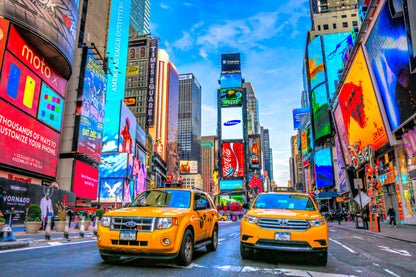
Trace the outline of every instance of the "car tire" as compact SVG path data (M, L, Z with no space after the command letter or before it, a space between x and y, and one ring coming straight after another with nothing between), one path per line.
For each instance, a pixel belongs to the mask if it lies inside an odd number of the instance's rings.
M188 266L192 261L193 256L194 246L193 236L190 230L186 230L183 237L181 246L178 257L176 263L179 265L184 266Z
M222 217L220 220L221 221L225 221Z
M240 254L243 260L244 259L252 259L254 256L254 249L251 249L244 246L243 243L240 242Z
M211 242L210 243L206 245L207 250L211 252L216 251L218 244L218 228L216 225L213 230L211 238Z
M316 264L320 266L325 266L327 265L328 253L327 249L323 251L317 255L316 256Z
M105 261L104 262L112 264L116 264L120 259L120 256L112 256L100 254L101 258Z

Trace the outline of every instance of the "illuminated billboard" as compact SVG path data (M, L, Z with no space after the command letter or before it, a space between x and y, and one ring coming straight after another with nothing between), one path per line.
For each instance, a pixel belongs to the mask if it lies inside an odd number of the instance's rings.
M147 104L147 122L148 126L153 126L155 123L155 109L156 101L155 103L156 97L157 66L158 46L158 39L151 39L150 42L149 64L148 81Z
M120 128L120 122L118 119L120 118L121 108L120 106L122 101L118 101L106 101L105 106L105 115L103 127L102 146L102 152L118 151L118 147Z
M232 190L239 189L243 189L243 180L220 180L219 183L220 189L221 191L226 190Z
M323 60L322 47L321 38L322 37L318 36L310 42L308 46L308 57L309 61L308 63L309 67L310 85L311 91L317 86L325 81L325 70Z
M4 0L0 5L0 16L12 21L20 25L34 33L54 46L63 54L70 65L72 65L78 20L78 8L77 1L73 0L34 1L26 0L21 0L17 1L11 0Z
M410 64L411 71L412 73L416 73L416 4L414 1L410 0L403 0L403 7L405 22L406 32L407 36L408 48Z
M6 47L6 43L8 35L9 26L9 22L8 21L3 19L4 18L0 18L0 34L3 34L1 35L0 36L0 53L4 53L4 51ZM0 54L0 69L2 68L3 56L3 54Z
M127 170L128 160L128 154L126 153L102 153L101 157L102 159L101 163L99 166L100 178L126 178L128 169Z
M327 148L315 152L315 168L316 184L316 188L328 187L334 185L334 179L333 172L332 157L331 148Z
M293 118L294 129L300 129L301 127L301 117L306 114L309 114L310 112L310 111L309 107L306 107L302 108L294 109L292 110Z
M228 54L221 54L221 72L224 73L240 73L241 71L240 53L230 53Z
M222 177L224 178L241 177L245 177L244 160L244 144L239 142L237 143L224 143L223 141L222 146L221 156L222 168Z
M327 94L326 85L322 84L314 89L311 94L312 108L312 118L314 134L314 140L315 142L321 138L331 134L330 118L329 116Z
M301 145L302 159L303 167L307 167L309 165L308 152L308 142L307 137L308 133L308 129L305 130L305 131L301 133Z
M333 114L335 123L337 129L337 133L340 145L342 149L345 161L347 165L351 165L352 160L352 156L350 151L348 150L349 144L350 146L347 131L345 127L345 126L341 109L340 105L337 105L334 110Z
M100 178L100 195L99 197L100 203L107 203L122 202L123 198L123 188L125 183L129 183L127 179L120 178L112 179L106 179Z
M358 142L362 148L371 145L376 150L388 141L373 87L361 47L357 53L339 95L339 104L341 108L343 119L348 136L349 146L353 146Z
M134 159L133 169L134 183L134 198L146 189L146 176L147 172L146 161L146 154L139 149L138 151L139 153L138 158Z
M335 145L337 157L338 176L339 184L339 189L340 193L344 193L349 191L349 189L347 186L346 174L344 160L342 153L341 145L340 144L338 135L335 135Z
M249 143L249 148L250 158L249 156L250 164L250 168L255 169L260 169L261 165L261 155L260 148L261 150L260 139L260 135L249 135L249 139L248 137Z
M139 124L136 124L136 141L144 148L146 148L146 137L147 137L146 133L141 127Z
M183 174L196 174L198 169L198 162L196 161L180 161L180 173Z
M241 88L242 86L242 79L241 74L222 74L220 78L220 85L221 89L230 88Z
M97 198L98 182L98 177L99 173L98 169L77 160L75 160L74 170L73 177L73 187L72 191L76 194L77 197L90 199L94 200Z
M343 61L346 52L349 51L348 41L348 37L350 34L350 32L346 32L342 33L338 33L334 34L323 35L323 41L325 52L325 58L327 74L329 91L329 99L332 99L335 93L344 68Z
M0 156L0 163L10 165L18 168L35 172L49 176L56 176L56 169L58 157L59 141L60 135L48 127L3 101L0 99L0 149L2 149L2 153Z
M136 129L136 125L137 125L135 117L128 107L122 102L121 106L120 127L119 142L118 151L124 153L130 153L135 154Z
M86 155L95 161L99 162L101 153L104 117L105 101L106 88L107 82L105 73L94 57L92 53L88 48L83 48L83 58L81 71L85 71L84 78L80 78L79 82L77 102L77 117L76 124L79 124L79 128L74 128L74 137L78 139L74 141L73 150Z
M232 107L228 108L221 108L221 140L239 140L243 139L243 130L242 107Z
M237 106L242 106L243 92L242 88L228 88L226 89L220 89L220 97L221 105L222 107Z
M386 112L392 131L394 131L408 119L414 115L416 111L416 74L410 73L408 45L406 39L406 32L403 16L392 16L389 5L386 3L383 8L372 31L366 44L367 49L376 83L383 101Z
M44 83L42 83L42 88L40 98L38 114L38 119L43 122L47 124L56 130L61 131L62 119L63 118L64 102L63 98L61 97Z

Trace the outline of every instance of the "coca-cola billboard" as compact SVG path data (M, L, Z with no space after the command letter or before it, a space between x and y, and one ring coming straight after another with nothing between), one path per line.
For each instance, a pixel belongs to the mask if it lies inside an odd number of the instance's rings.
M229 142L231 143L223 143L222 146L221 156L222 158L222 174L223 178L240 178L245 177L244 162L244 144L239 142L235 143Z

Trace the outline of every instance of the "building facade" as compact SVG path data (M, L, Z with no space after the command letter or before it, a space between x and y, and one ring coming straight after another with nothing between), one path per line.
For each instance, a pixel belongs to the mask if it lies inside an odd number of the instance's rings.
M201 139L202 158L201 159L202 174L203 186L204 191L208 193L212 193L213 189L212 185L213 185L212 175L215 168L216 162L216 150L218 147L218 140L216 136L202 136Z
M151 5L149 0L131 0L131 8L130 31L130 35L135 35L140 36L149 34L150 30L150 17Z
M244 82L242 85L244 90L246 90L247 106L248 115L250 114L252 118L250 119L252 120L247 120L248 125L249 124L251 123L252 127L248 126L248 133L250 136L250 130L254 130L252 134L259 134L259 113L258 102L256 94L251 82Z

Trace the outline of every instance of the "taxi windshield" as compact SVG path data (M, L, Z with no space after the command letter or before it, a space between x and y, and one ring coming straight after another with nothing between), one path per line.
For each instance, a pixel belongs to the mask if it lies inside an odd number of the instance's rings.
M295 210L316 211L315 207L310 197L306 195L292 194L262 194L258 196L258 197L253 206L253 208L262 209L278 209Z
M175 190L149 190L151 191L146 191L139 195L128 207L162 207L183 208L189 208L190 206L191 192L187 191Z

